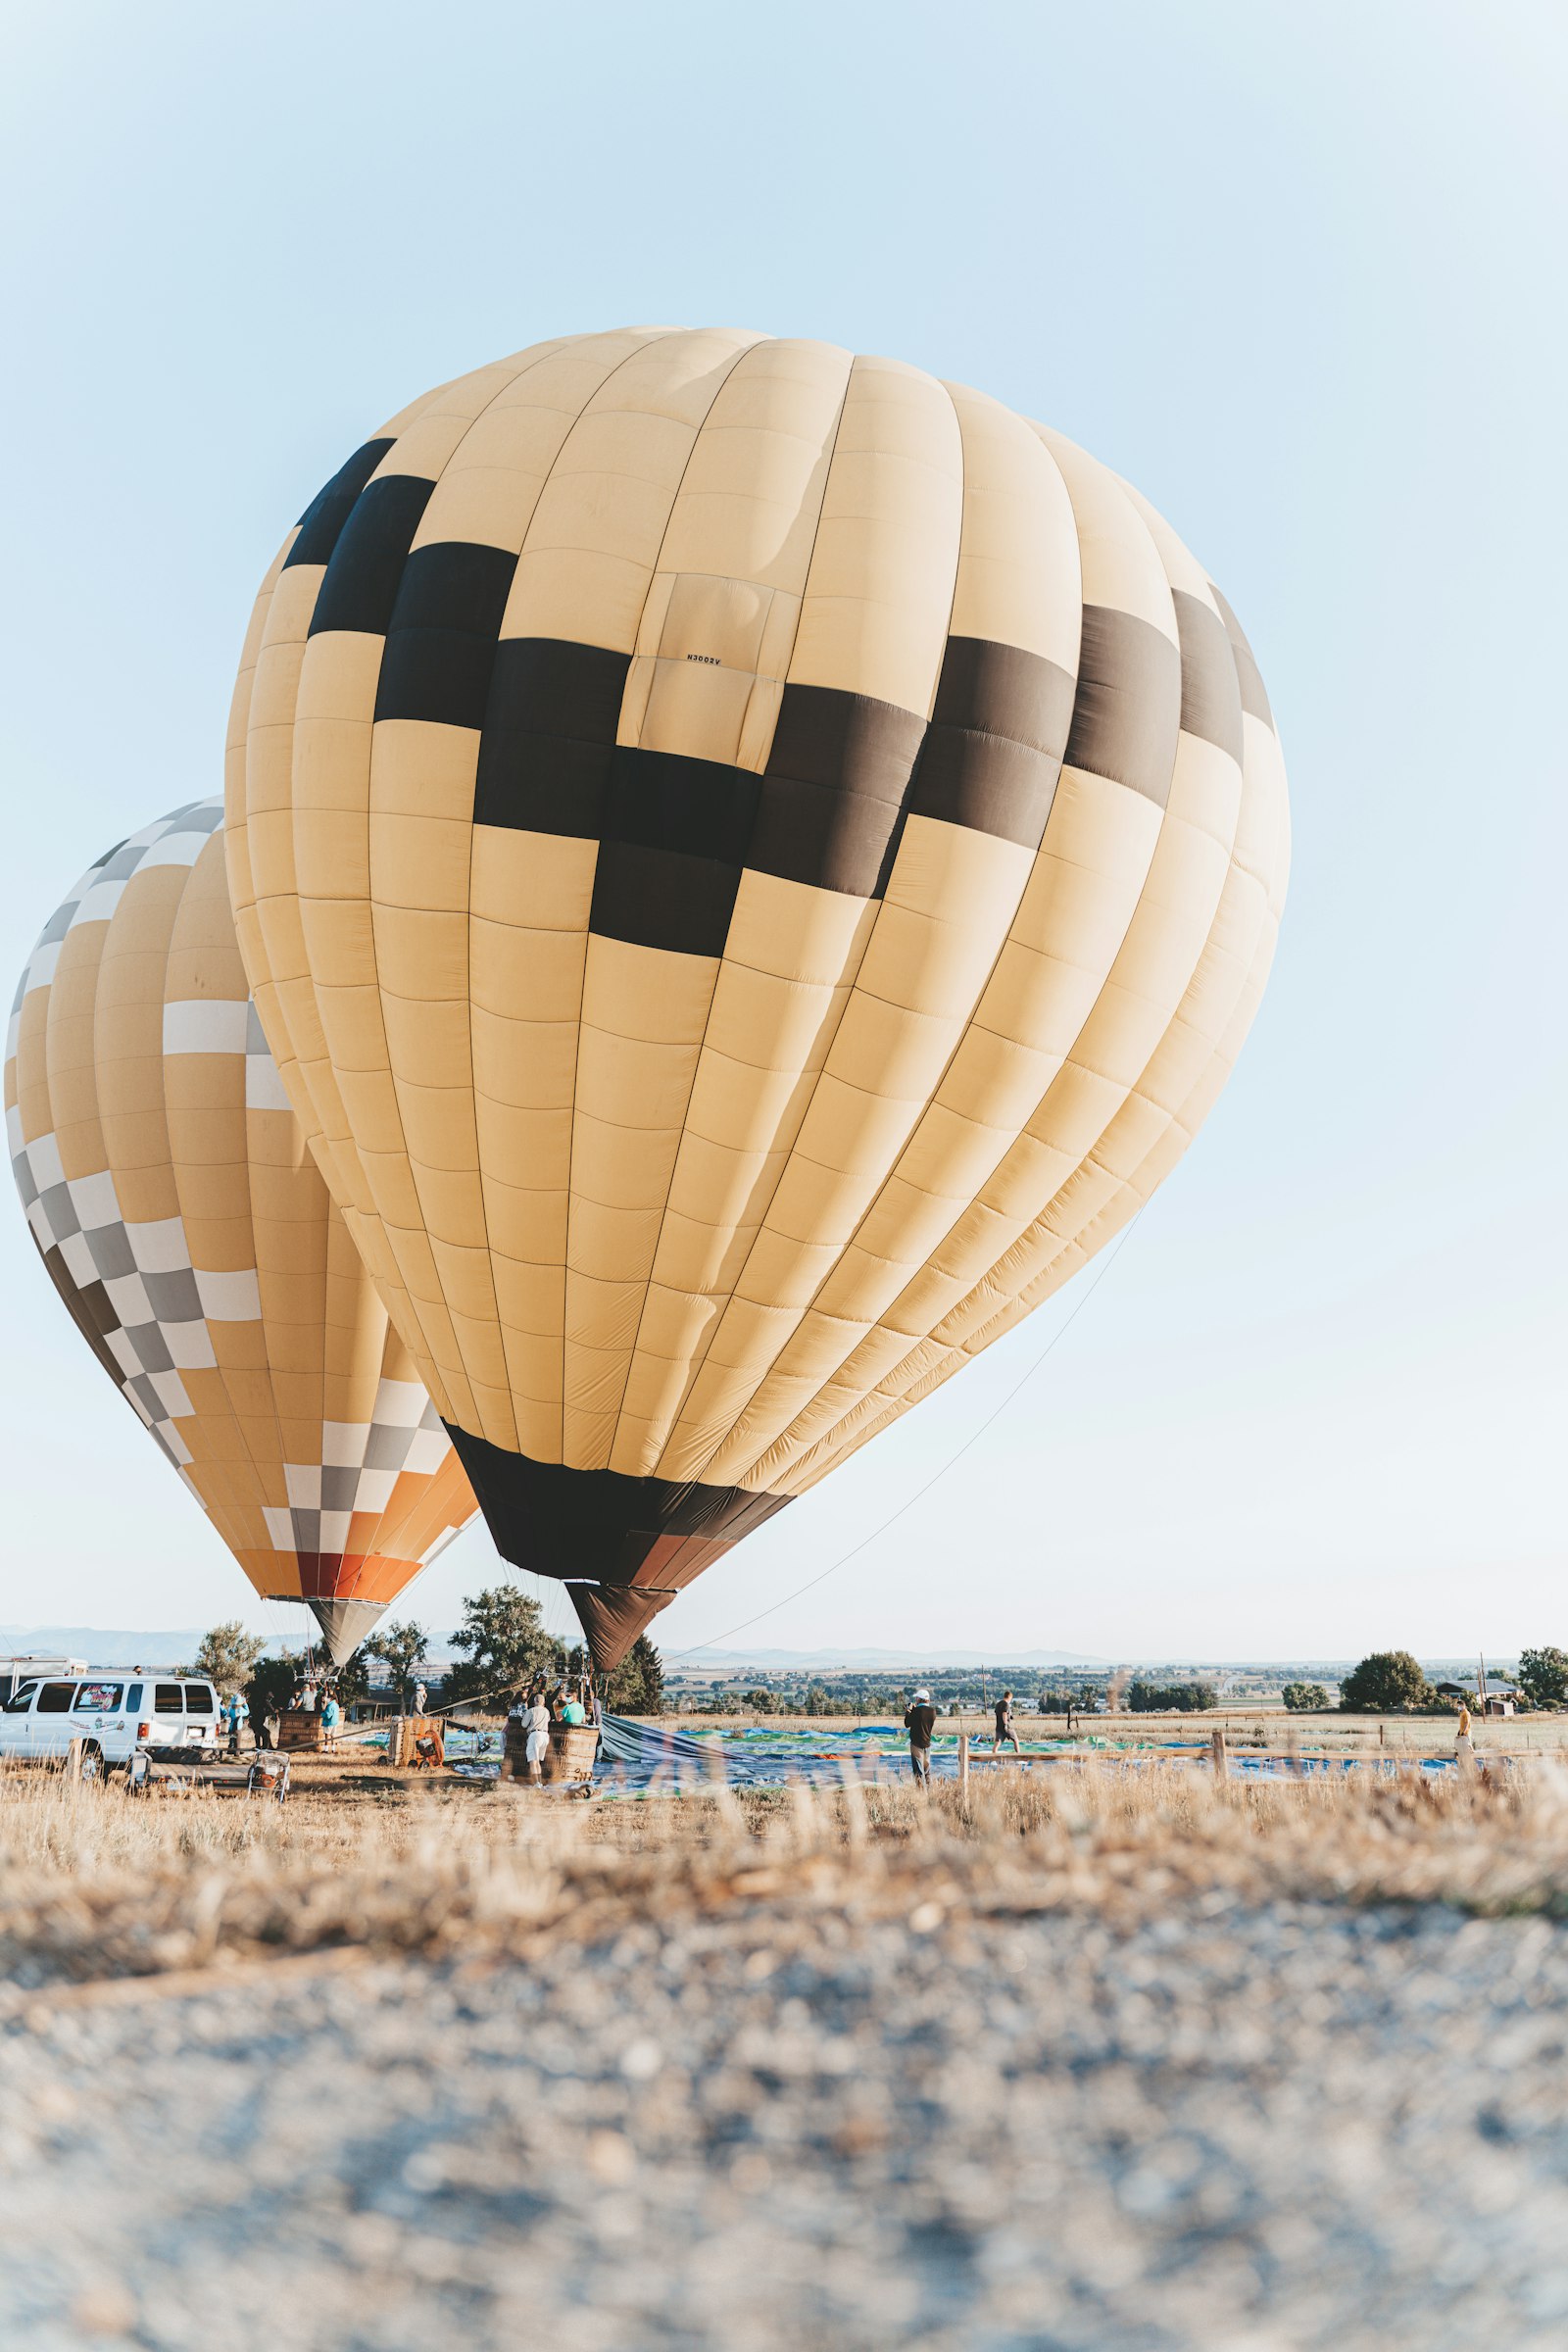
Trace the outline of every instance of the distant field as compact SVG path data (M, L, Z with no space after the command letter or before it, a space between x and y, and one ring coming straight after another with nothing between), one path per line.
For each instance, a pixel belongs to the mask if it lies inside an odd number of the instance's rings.
M1077 1732L1109 1740L1181 1740L1206 1744L1216 1727L1224 1729L1229 1744L1287 1755L1294 1746L1302 1753L1386 1752L1434 1755L1451 1753L1458 1724L1455 1716L1359 1716L1331 1711L1296 1715L1278 1707L1224 1705L1199 1714L1082 1713L1076 1718ZM1568 1713L1530 1713L1508 1718L1474 1718L1473 1733L1480 1752L1523 1755L1568 1750ZM901 1726L902 1709L878 1717L763 1715L745 1710L738 1713L685 1712L662 1719L688 1729L733 1729L771 1724L792 1731L852 1732L877 1720ZM982 1752L989 1753L993 1729L990 1715L971 1708L963 1717L939 1717L938 1737L950 1737L963 1729ZM1014 1707L1016 1727L1023 1740L1066 1739L1065 1719Z

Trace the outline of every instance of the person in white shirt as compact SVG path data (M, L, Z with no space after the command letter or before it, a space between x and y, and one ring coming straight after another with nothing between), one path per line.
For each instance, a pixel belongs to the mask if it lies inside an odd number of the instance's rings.
M526 1730L525 1757L531 1785L542 1786L542 1763L549 1744L550 1718L542 1693L537 1690L532 1694L525 1716Z

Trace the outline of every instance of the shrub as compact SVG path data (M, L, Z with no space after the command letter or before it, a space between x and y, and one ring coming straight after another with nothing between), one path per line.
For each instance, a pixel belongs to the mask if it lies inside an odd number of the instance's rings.
M455 1701L486 1699L503 1710L509 1692L526 1690L535 1679L560 1674L566 1664L563 1645L544 1631L540 1603L511 1584L484 1589L466 1598L464 1624L452 1635L452 1647L460 1656L445 1681L443 1695ZM365 1646L385 1660L404 1689L417 1657L425 1654L422 1634L418 1651L405 1658L393 1646L400 1634L421 1632L416 1627L391 1629Z
M1441 1701L1418 1662L1407 1650L1369 1653L1342 1683L1340 1705L1344 1711L1379 1713L1439 1707Z
M1536 1707L1556 1708L1568 1704L1568 1653L1553 1645L1520 1651L1518 1685Z
M1127 1699L1129 1710L1136 1712L1188 1712L1208 1710L1216 1704L1215 1693L1211 1685L1198 1681L1169 1685L1156 1685L1136 1678L1129 1686Z
M661 1654L645 1633L637 1637L625 1658L604 1678L601 1694L604 1706L612 1713L659 1716L665 1711L664 1683Z
M400 1704L406 1704L420 1662L427 1652L428 1639L423 1629L413 1621L402 1622L387 1620L361 1645L365 1658L378 1660L387 1667L394 1693Z
M202 1639L192 1667L179 1670L206 1677L215 1683L221 1697L244 1688L268 1649L267 1639L247 1635L240 1620L230 1620L213 1627Z
M1284 1686L1282 1692L1283 1704L1288 1711L1297 1712L1326 1710L1330 1702L1325 1688L1315 1683L1292 1682Z

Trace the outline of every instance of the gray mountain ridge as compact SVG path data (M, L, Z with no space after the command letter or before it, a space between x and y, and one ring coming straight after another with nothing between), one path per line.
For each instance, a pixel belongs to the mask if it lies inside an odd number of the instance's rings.
M1075 1668L1097 1673L1154 1666L1173 1672L1242 1670L1339 1679L1355 1663L1354 1657L1291 1659L1176 1659L1154 1652L1125 1653L1114 1659L1085 1651L1041 1648L1002 1654L966 1648L909 1650L867 1646L804 1650L709 1648L663 1651L666 1679L677 1682L745 1672L937 1672L959 1669L1034 1675L1046 1670ZM0 1654L79 1657L90 1666L167 1668L193 1659L207 1628L138 1629L0 1624ZM435 1676L454 1659L451 1631L432 1633L424 1670ZM1430 1674L1474 1674L1475 1659L1429 1655L1420 1661ZM1488 1673L1504 1679L1513 1669L1511 1652L1488 1658ZM295 1640L268 1639L269 1651L302 1646L307 1628Z

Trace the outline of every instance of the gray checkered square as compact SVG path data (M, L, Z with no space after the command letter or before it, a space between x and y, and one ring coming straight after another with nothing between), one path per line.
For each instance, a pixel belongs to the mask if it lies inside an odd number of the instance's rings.
M173 1360L160 1327L154 1322L126 1328L125 1336L133 1347L144 1371L150 1374L173 1370Z
M353 1511L361 1475L360 1471L352 1467L327 1465L322 1468L320 1486L322 1511Z
M364 1465L367 1469L400 1471L407 1458L414 1433L411 1429L372 1423L366 1450Z
M143 1272L141 1279L154 1314L159 1324L180 1324L203 1320L203 1309L194 1272L187 1268L163 1272Z
M54 1240L58 1244L80 1230L79 1220L67 1184L61 1183L49 1187L39 1195L39 1202L47 1218Z
M164 1404L148 1376L144 1372L127 1379L123 1385L126 1393L136 1404L149 1425L166 1417Z
M87 1232L84 1238L99 1278L105 1281L121 1279L136 1271L134 1257L128 1236L122 1223L93 1228Z

